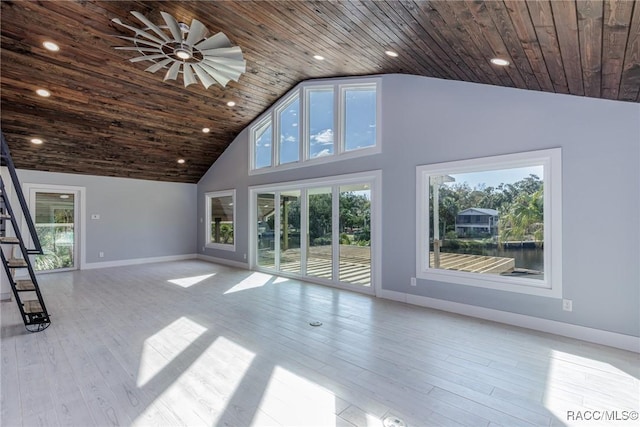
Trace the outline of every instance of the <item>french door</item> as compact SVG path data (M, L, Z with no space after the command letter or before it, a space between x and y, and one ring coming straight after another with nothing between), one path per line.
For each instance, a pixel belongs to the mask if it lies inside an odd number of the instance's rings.
M376 192L379 179L379 172L356 174L329 179L313 180L267 186L255 187L251 189L253 235L251 261L252 267L263 271L276 272L284 276L303 277L315 282L354 289L367 293L375 293L376 270L380 259L375 257L379 250L379 237L377 219L379 198Z
M29 196L29 209L35 224L36 231L44 252L44 255L35 255L35 271L60 271L71 270L79 268L80 230L79 231L81 209L80 204L82 196L82 189L77 187L29 184L25 184L25 189Z

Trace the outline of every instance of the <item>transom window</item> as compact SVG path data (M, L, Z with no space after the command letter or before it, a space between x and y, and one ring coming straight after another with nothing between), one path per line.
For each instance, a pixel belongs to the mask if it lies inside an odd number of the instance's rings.
M235 250L235 190L228 190L226 191L211 192L205 194L206 208L206 237L205 242L207 247L211 248L227 250Z
M417 229L419 233L417 241L417 277L439 281L561 298L561 153L559 149L531 152L422 166L417 167Z
M250 128L250 174L261 173L303 166L309 164L328 162L347 158L380 153L379 109L379 79L357 79L330 84L304 83L284 97Z

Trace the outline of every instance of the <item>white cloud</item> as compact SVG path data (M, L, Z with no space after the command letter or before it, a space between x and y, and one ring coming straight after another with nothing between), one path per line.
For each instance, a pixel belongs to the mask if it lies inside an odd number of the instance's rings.
M333 144L334 138L332 129L325 129L310 137L312 145L319 144L326 145Z
M293 136L291 135L289 136L285 138L284 137L284 142L296 142L296 138Z
M322 150L313 157L320 157L327 156L332 154L330 149L327 148Z

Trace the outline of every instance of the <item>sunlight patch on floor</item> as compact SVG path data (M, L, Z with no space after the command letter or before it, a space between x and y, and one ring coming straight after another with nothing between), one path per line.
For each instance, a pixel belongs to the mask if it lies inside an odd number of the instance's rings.
M336 397L332 392L305 378L297 375L277 365L273 371L258 408L283 425L300 426L336 426Z
M177 375L150 406L137 417L133 424L142 426L149 417L154 404L169 403L172 407L181 409L175 414L187 425L216 425L217 421L224 412L227 404L245 375L255 357L254 353L224 337L220 336L206 348L202 350L199 356L187 367L181 367L178 372L159 373L159 375Z
M623 411L640 411L640 402L638 398L640 390L640 382L632 375L604 361L555 350L551 350L542 403L556 418L566 425L572 425L580 420L575 418L580 414L586 414L590 416L594 411L601 413L619 414ZM584 388L591 389L592 393L585 397L583 393L575 392ZM617 390L613 394L610 390Z
M143 346L141 354L137 380L137 386L142 387L150 381L168 365L192 343L208 329L185 317L181 317L155 334L146 339Z
M216 273L198 276L181 278L169 280L167 281L184 288L188 288L201 282L215 275Z
M276 284L282 283L290 281L290 279L283 277L277 277L274 281L273 283Z
M224 294L228 294L255 288L261 287L268 283L274 276L267 274L258 272L254 272L249 276L226 291Z

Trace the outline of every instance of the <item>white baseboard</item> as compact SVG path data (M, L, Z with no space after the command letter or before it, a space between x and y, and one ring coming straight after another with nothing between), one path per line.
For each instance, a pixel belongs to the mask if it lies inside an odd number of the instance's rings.
M196 259L198 254L185 254L183 255L177 255L156 257L131 259L123 260L101 262L89 263L84 263L82 267L83 270L104 268L135 265L151 263L175 261L191 259Z
M8 292L4 293L0 293L0 301L10 301L12 296L11 292Z
M241 262L215 257L210 256L201 254L197 254L197 259L198 259L218 264L221 264L239 268L247 270L250 270L248 263Z
M577 325L508 312L449 301L391 291L383 289L379 297L411 304L469 316L530 329L554 334L640 353L640 337L636 337Z

